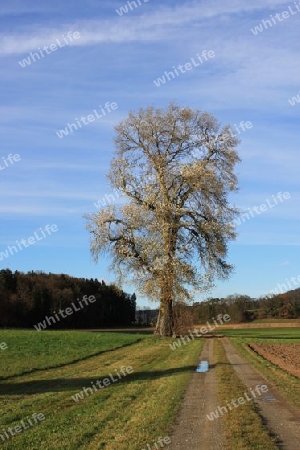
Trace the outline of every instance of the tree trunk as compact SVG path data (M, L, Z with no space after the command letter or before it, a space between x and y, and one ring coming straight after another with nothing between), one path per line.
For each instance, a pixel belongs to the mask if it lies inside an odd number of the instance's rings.
M158 318L157 321L156 325L155 334L166 337L172 337L173 335L173 325L174 327L173 318L173 302L169 300L165 301L161 301Z

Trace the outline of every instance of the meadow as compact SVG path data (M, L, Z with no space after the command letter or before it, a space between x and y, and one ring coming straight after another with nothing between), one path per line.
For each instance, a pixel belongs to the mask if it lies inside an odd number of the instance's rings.
M1 361L0 374L0 380L10 377L34 372L35 371L64 365L74 363L106 351L133 344L139 340L141 336L132 334L120 335L117 333L101 333L70 331L45 331L41 332L24 330L0 330L0 343L5 342L7 346L7 350L2 350L0 354Z
M199 340L192 343L186 348L171 352L167 340L140 334L82 332L55 332L5 331L0 333L0 342L5 341L9 347L1 353L1 375L0 392L2 408L0 422L0 442L3 449L28 450L43 449L48 450L59 449L70 450L76 449L139 450L153 444L159 436L164 437L171 432L172 423L178 411L184 392L196 365L203 342ZM92 387L97 380L103 380L112 374L121 373L121 368L132 366L133 372L112 383L100 391L89 392L82 400L75 401L74 397L85 388ZM11 437L7 429L20 426L21 421L28 421L34 413L44 415L44 420Z
M171 436L175 419L188 384L195 370L205 339L197 339L171 352L169 345L173 340L140 333L69 331L47 331L5 330L0 332L0 342L7 343L7 349L1 350L0 385L1 408L0 427L0 443L3 449L50 450L96 449L115 450L138 450L154 448L158 438ZM265 378L276 386L283 396L296 406L300 406L299 379L259 355L250 348L248 344L300 344L299 328L227 329L217 333L229 339L242 356L262 373ZM259 449L272 450L278 447L262 421L254 403L249 403L223 417L225 428L224 449ZM231 398L239 398L246 388L236 375L233 365L229 364L220 339L214 339L214 353L216 372L216 387L221 405ZM34 424L32 417L42 414L44 419ZM34 425L21 428L22 421ZM19 429L18 433L10 434L9 430ZM133 370L125 372L129 366Z

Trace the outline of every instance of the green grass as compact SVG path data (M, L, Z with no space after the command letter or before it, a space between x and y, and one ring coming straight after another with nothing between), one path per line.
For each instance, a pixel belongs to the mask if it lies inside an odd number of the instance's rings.
M294 376L268 361L249 348L248 344L254 343L263 344L279 344L300 343L300 328L270 328L266 329L222 330L222 334L228 336L235 347L244 358L259 370L266 380L271 381L281 394L295 406L300 407L300 379Z
M5 351L0 349L1 366L0 369L0 379L48 368L55 367L71 363L101 352L111 350L137 342L142 336L135 334L105 333L70 331L45 331L41 332L33 331L7 330L0 330L0 343L5 342L8 347Z
M98 355L83 359L84 353L81 347L80 335L83 342L88 338L84 332L75 336L76 342L72 343L73 353L72 360L76 359L75 346L82 357L81 361L59 367L63 355L68 353L68 346L71 342L69 332L60 333L60 346L55 340L56 332L49 334L48 340L49 348L48 356L52 356L52 362L48 359L51 368L1 381L0 392L2 411L0 422L0 431L18 425L20 421L35 412L45 414L45 420L37 425L1 443L3 449L25 450L76 450L94 450L98 449L113 450L140 450L154 444L159 437L170 436L173 421L178 412L181 400L195 368L203 344L202 340L194 341L175 351L170 351L169 344L171 339L164 340L151 336L139 336L140 342L132 343L133 338L137 339L137 335L124 335L112 333L101 333L103 346L98 339L97 345L85 344L88 352L96 351ZM71 397L86 387L91 387L91 383L115 373L121 366L132 367L133 373L103 389L98 391L76 403ZM17 368L18 364L25 369L28 365L20 353L15 351L12 355L11 363ZM116 339L115 344L128 343L133 345L108 351L109 339ZM38 345L43 333L35 333L30 342L33 349ZM21 358L20 363L14 361L18 354ZM15 340L19 332L13 332ZM9 331L5 338L8 344ZM20 338L26 336L20 331ZM90 333L97 340L97 334Z
M235 338L252 339L261 339L263 343L263 341L267 340L267 343L273 343L269 341L274 341L274 343L279 343L278 340L282 341L283 340L294 342L300 341L300 327L287 328L273 327L271 328L248 328L242 329L222 329L218 331L218 333L229 337Z
M296 319L290 319L274 318L271 318L267 319L256 319L250 323L256 324L254 323L266 323L264 324L273 323L300 323L300 318Z
M224 449L247 450L262 450L273 450L277 449L274 438L269 435L268 431L263 424L262 420L258 413L258 409L254 402L248 402L235 408L232 405L232 410L222 416L224 430L226 438L224 445ZM214 346L214 350L216 361L216 371L218 382L218 393L220 402L220 406L225 406L232 400L236 400L244 394L248 390L238 377L233 367L230 365L223 347L219 341L215 341Z

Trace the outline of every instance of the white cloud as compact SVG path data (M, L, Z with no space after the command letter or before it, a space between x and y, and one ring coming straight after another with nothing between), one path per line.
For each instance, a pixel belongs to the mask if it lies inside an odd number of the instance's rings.
M102 43L118 43L134 41L153 41L170 40L177 36L180 27L198 21L205 23L207 19L220 17L227 14L238 15L242 13L248 13L268 9L272 9L287 2L279 0L265 0L263 5L258 2L254 2L233 0L225 3L221 0L217 0L212 8L211 4L195 2L173 7L160 7L153 13L144 13L137 18L133 17L114 17L109 19L81 21L46 28L30 25L29 30L7 35L3 33L0 36L0 55L21 54L35 50L39 47L53 43L69 31L78 31L81 35L80 39L75 40L71 45L83 46Z
M0 205L0 215L10 216L12 215L23 216L27 216L31 217L32 216L57 217L64 216L77 215L82 216L82 208L80 209L78 208L50 207L46 205L42 206L43 205L32 206L16 204L12 205L11 203L7 205Z
M67 191L63 189L55 192L52 189L44 190L41 189L33 191L29 191L24 189L20 190L15 183L14 185L14 189L12 188L7 191L6 196L7 198L12 197L16 197L39 198L53 198L68 199L85 200L89 200L92 202L95 197L95 193L89 192L91 193L83 193L82 190L74 192Z

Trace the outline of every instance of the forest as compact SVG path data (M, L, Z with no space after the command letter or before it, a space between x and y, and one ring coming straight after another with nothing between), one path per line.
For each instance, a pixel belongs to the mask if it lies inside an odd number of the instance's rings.
M203 323L220 314L224 315L228 314L231 318L232 323L247 322L259 319L269 319L273 318L280 319L295 319L300 317L300 289L296 289L281 294L254 299L247 295L242 295L236 294L228 296L225 298L209 298L202 302L194 303L193 308L193 315L194 323Z
M135 320L136 300L135 294L129 295L113 285L107 285L104 281L100 282L96 279L75 278L64 274L56 274L31 271L27 273L5 269L0 271L0 327L30 328L50 317L59 317L51 322L46 322L47 326L51 325L51 329L69 329L123 326L132 324ZM69 315L63 314L63 311L73 310ZM57 315L61 311L60 317ZM86 298L93 300L87 301Z

